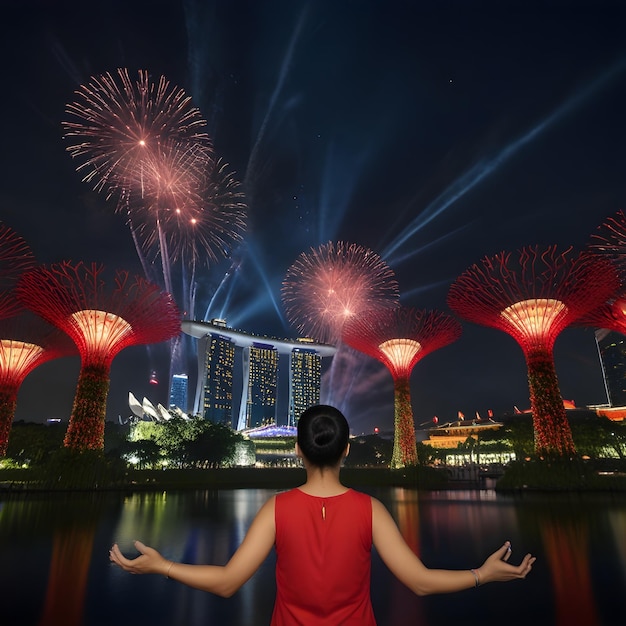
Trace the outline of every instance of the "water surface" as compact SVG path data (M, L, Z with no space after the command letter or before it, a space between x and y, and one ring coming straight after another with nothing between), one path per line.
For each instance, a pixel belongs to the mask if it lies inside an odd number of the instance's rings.
M160 549L170 559L194 563L224 563L238 546L258 508L274 491L259 489L234 490L92 495L32 495L0 499L0 586L3 598L0 622L3 626L63 626L132 624L136 626L261 626L269 623L275 594L273 553L235 597L224 600L157 576L132 576L109 564L108 548L116 540L127 553L133 553L132 540L139 539ZM575 494L504 496L489 490L424 492L386 487L370 491L387 505L410 546L428 566L463 569L478 565L507 538L513 545L512 561L518 562L527 550L539 558L528 580L487 586L446 596L416 597L393 578L375 554L372 571L372 599L379 626L471 624L486 626L506 624L611 626L626 623L623 594L626 589L626 494Z

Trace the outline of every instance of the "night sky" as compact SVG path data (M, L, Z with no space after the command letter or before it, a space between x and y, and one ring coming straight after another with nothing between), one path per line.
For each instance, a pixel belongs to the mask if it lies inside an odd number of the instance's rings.
M231 259L202 269L196 316L223 316L232 327L280 337L295 337L280 302L280 287L287 270L301 252L331 241L349 241L375 250L395 272L403 305L447 311L446 293L457 276L484 256L533 244L583 247L604 219L624 208L626 161L626 4L617 1L559 2L518 1L281 0L41 2L19 1L2 3L2 165L0 181L0 219L26 239L40 262L92 260L142 273L129 230L113 204L82 181L67 151L61 125L76 88L94 75L126 67L133 76L141 68L186 90L207 120L216 151L247 185L250 231ZM468 416L529 408L526 368L521 350L508 334L464 322L462 339L418 362L411 379L416 423L453 420L461 410ZM393 426L393 388L390 373L368 357L347 353L341 359L347 370L324 379L323 399L344 409L355 433ZM166 403L166 356L162 348L131 347L114 359L107 416L128 416L127 393ZM556 342L555 358L562 394L582 406L606 401L593 330L567 329ZM46 363L28 376L18 395L17 419L42 421L49 417L69 418L79 367L78 357ZM162 382L157 388L148 383L153 368Z

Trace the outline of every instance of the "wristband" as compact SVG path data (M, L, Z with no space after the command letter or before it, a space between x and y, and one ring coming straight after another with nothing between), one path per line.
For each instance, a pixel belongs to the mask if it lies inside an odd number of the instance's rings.
M474 569L470 569L470 571L473 575L475 579L475 587L479 587L480 585L480 581L479 576L476 570Z

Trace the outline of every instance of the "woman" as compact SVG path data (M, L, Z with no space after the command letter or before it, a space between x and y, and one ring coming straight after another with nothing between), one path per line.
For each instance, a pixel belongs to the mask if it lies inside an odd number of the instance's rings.
M467 570L428 569L405 543L392 517L379 500L345 487L339 477L341 463L349 451L349 428L345 417L334 407L319 405L307 409L298 421L296 452L304 463L307 479L303 486L271 497L260 509L240 546L225 566L191 565L167 560L156 550L136 541L135 545L141 555L134 559L125 558L115 543L110 552L110 560L125 570L137 574L161 574L189 586L226 597L233 595L256 571L274 546L276 550L276 598L271 626L302 625L341 625L376 626L370 596L371 549L373 545L386 565L397 578L418 595L453 592L496 581L506 581L523 578L530 572L535 559L528 553L517 567L507 563L512 549L508 541L478 568Z

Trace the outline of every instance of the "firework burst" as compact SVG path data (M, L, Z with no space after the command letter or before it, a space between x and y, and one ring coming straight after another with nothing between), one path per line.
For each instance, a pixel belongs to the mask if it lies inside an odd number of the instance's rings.
M144 185L141 199L132 203L129 213L141 242L141 246L147 253L157 256L163 252L163 237L167 240L167 254L169 262L185 260L194 264L204 258L212 262L229 255L234 246L241 242L246 228L246 207L241 187L226 164L220 160L208 167L202 155L192 150L174 151L151 163L150 175Z
M210 159L212 149L208 134L202 130L206 124L198 108L191 106L191 98L181 89L172 86L163 75L156 84L151 81L147 71L139 70L137 80L132 80L127 69L119 68L116 76L109 73L93 77L76 91L76 101L67 105L66 110L73 120L63 122L68 153L81 161L77 171L83 173L83 181L92 183L95 190L106 193L107 198L116 193L125 194L150 168L150 164L164 147L174 141L180 146L196 146Z
M341 242L335 243L330 242L307 253L303 252L288 270L282 286L282 298L287 317L303 334L324 343L336 344L340 339L344 323L367 310L380 310L397 306L399 302L398 285L391 270L379 255L368 249L357 245Z

